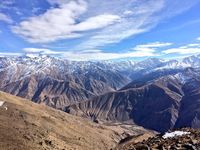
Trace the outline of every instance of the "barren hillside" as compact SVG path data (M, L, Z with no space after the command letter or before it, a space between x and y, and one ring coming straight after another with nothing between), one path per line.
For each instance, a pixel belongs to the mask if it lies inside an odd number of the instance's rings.
M94 123L84 119L67 114L61 111L55 110L46 106L42 105L35 104L27 100L1 92L0 93L0 100L1 104L0 109L0 144L1 150L37 150L60 150L79 149L84 150L103 149L101 150L109 149L115 146L118 141L125 136L125 133L134 134L139 134L145 131L141 128L135 127L131 132L128 127L123 126L106 126Z

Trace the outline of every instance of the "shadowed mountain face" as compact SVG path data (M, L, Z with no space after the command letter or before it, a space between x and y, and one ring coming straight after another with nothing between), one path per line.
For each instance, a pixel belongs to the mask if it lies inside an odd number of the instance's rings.
M200 78L194 78L189 82L187 83L183 86L183 90L185 94L183 98L182 99L181 107L180 108L179 117L175 125L175 127L179 127L178 128L183 126L196 128L200 128Z
M133 82L126 87L119 91L112 92L93 98L92 100L73 105L67 108L67 111L73 114L79 115L81 116L95 118L101 120L113 121L126 122L132 122L147 128L162 132L175 127L182 127L186 126L199 128L199 115L200 111L199 107L200 101L199 96L200 88L199 84L200 80L200 70L196 69L187 69L177 74L160 77L145 83L146 84L134 85L134 82ZM129 88L132 83L133 85Z
M38 57L30 57L26 56L20 57L0 58L0 90L22 97L29 99L37 103L41 103L74 114L90 118L94 120L98 120L114 122L122 122L135 123L144 127L162 132L174 127L180 127L184 126L199 127L199 93L200 89L199 78L200 56L191 56L178 61L173 59L168 61L152 58L141 62L125 61L77 62L69 61L62 59L42 55Z

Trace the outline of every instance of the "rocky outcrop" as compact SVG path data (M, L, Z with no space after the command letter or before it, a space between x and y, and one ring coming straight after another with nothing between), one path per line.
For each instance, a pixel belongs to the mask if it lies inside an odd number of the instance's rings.
M125 143L120 143L115 149L115 150L119 150L119 145L120 146L120 150L153 150L168 150L172 149L179 150L196 150L200 149L200 130L196 129L193 129L185 128L180 130L177 132L188 133L186 134L180 135L178 136L176 135L172 137L167 138L163 138L163 135L159 135L145 139L146 138L141 138L140 141L135 141L139 138L137 137L136 137L129 139L129 141ZM172 133L176 131L170 131ZM121 146L122 145L124 146Z

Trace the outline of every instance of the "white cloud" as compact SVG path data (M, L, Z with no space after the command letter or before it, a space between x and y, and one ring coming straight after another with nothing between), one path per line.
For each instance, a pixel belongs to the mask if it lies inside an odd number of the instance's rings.
M131 58L148 57L157 56L157 55L150 52L131 51L123 53L109 53L103 52L99 50L94 50L98 52L90 52L92 51L85 53L81 53L67 52L63 54L64 57L71 60L81 61L96 60L107 60L114 59Z
M8 53L4 52L0 52L0 57L13 56L21 56L23 54L21 53L12 53L6 52Z
M22 50L26 53L38 53L50 55L61 54L63 53L61 52L54 51L47 49L33 48L25 48Z
M164 20L173 16L181 13L187 10L193 6L196 2L191 1L171 0L127 0L129 1L119 0L116 1L112 0L101 0L101 2L98 0L46 0L53 6L43 14L34 17L28 18L12 28L12 31L30 42L35 43L49 43L54 42L58 40L65 39L66 47L70 44L67 39L78 38L79 44L69 47L74 49L78 51L83 50L94 49L98 49L109 44L117 43L125 39L148 31Z
M130 0L130 1L126 3L122 3L125 1L120 0L116 2L110 1L103 1L102 4L97 5L99 6L96 11L101 12L100 8L104 8L107 7L107 9L102 10L107 11L111 10L112 12L117 14L121 16L121 22L117 24L113 24L113 25L93 34L93 35L86 39L80 44L76 47L74 48L80 50L82 49L95 48L97 48L98 49L109 44L118 43L123 40L132 36L132 37L150 30L156 26L162 21L181 13L191 8L196 2L179 2L179 0L158 0L142 1L144 0L138 1L134 1ZM131 11L135 13L131 14Z
M156 52L157 49L160 48L166 47L172 45L172 43L168 43L158 42L153 42L155 43L150 43L142 45L137 45L137 46L133 48L133 50L147 52L153 52L151 53Z
M169 49L163 52L166 54L176 53L179 54L195 54L200 53L200 48L171 48L173 49Z
M200 43L191 43L193 44L184 45L186 46L181 46L181 48L185 48L196 47L200 47Z
M163 0L155 2L152 1L144 3L136 2L135 0L131 0L126 3L122 0L118 1L110 1L104 0L100 3L96 0L78 0L71 1L61 0L47 0L52 4L57 4L60 6L57 8L52 8L46 11L47 12L38 16L32 17L20 23L12 28L13 32L20 35L30 42L35 43L40 43L51 42L62 39L75 38L90 34L87 30L100 29L93 34L91 34L89 40L83 40L83 43L79 46L86 47L85 45L95 48L94 47L101 45L118 42L123 39L128 37L134 35L144 32L150 29L153 26L148 24L155 21L151 18L152 14L160 11L164 4ZM79 33L81 30L81 34ZM149 26L145 27L147 25Z
M158 42L152 42L154 43L149 43L141 45L136 46L138 47L147 48L157 48L164 47L172 45L172 43Z
M103 4L98 4L101 5L97 8L97 12L103 11L98 9L106 7L108 8L104 11L115 13L121 17L121 18L120 22L112 25L100 31L96 32L91 36L78 45L75 49L85 49L98 48L105 45L119 42L122 40L135 35L140 34L149 30L155 26L158 22L158 18L154 18L153 14L159 12L164 6L164 2L163 0L159 1L150 1L143 3L140 1L134 1L132 0L127 3L122 2L124 1L119 1L115 3L113 2L107 1L103 1ZM134 14L130 16L130 11L130 10L134 12ZM129 13L125 13L127 10Z
M175 48L168 49L163 51L164 54L178 54L182 55L189 54L195 54L200 53L200 43L193 43L195 44L190 44Z
M117 59L130 58L151 57L155 57L159 56L163 54L167 54L176 53L184 55L189 54L195 54L200 53L200 43L193 43L189 44L176 48L172 48L162 51L160 50L164 48L172 45L172 43L166 42L152 42L154 43L149 43L145 44L137 45L128 51L126 52L104 52L103 50L95 49L91 49L79 51L55 51L50 49L40 48L25 48L24 47L23 52L27 54L27 56L38 56L38 54L49 55L57 56L59 57L63 57L69 60L78 61L100 60L106 60ZM0 56L18 56L23 55L23 53L0 53Z
M101 50L86 50L78 52L72 51L54 51L49 49L31 48L24 48L23 51L28 54L38 54L51 55L55 55L66 58L66 59L78 61L98 60L105 60L114 59L125 58L129 58L134 57L132 58L139 57L156 56L158 55L156 53L141 51L133 51L133 50L123 53L118 53L112 52L106 53L108 52L104 52Z
M35 43L42 43L55 41L60 39L75 38L79 37L82 35L76 32L91 30L98 29L105 27L114 23L120 21L120 17L116 15L106 14L98 15L93 17L87 18L87 19L80 22L81 23L76 23L76 19L87 10L87 5L84 1L80 0L78 1L71 1L62 5L58 8L53 8L47 11L46 13L39 16L29 18L28 20L22 22L17 26L15 26L12 28L14 32L20 35L26 39L30 42Z
M134 12L130 10L127 10L123 12L125 13L123 14L128 15L132 15Z
M103 31L100 33L91 37L87 40L84 41L74 48L75 50L90 49L97 48L101 46L104 46L108 44L117 43L126 38L131 36L132 35L136 35L144 32L147 30L140 29L136 29L129 27L129 30L128 30L124 27L125 28L118 26L120 28L118 30L113 28L113 31L110 27L110 31ZM115 35L114 33L115 30ZM108 32L107 34L105 33Z
M92 17L86 20L85 21L78 24L74 25L74 29L72 30L77 31L84 31L89 30L102 28L112 24L116 22L119 22L120 21L120 17L116 15L103 14L105 15L101 15L93 17Z
M87 7L86 3L84 1L80 0L78 1L70 1L70 2L63 5L58 8L54 8L50 9L45 13L38 16L32 17L25 21L23 21L17 26L12 27L13 32L14 32L20 35L26 39L30 42L36 43L40 43L51 42L60 39L79 37L80 35L76 33L72 33L72 28L75 23L75 19L77 19L80 15L86 11Z
M36 54L38 53L48 55L59 55L60 57L64 57L70 60L82 61L95 60L104 60L115 59L130 58L149 57L154 57L159 56L159 53L156 51L160 48L166 47L172 45L172 43L156 42L152 43L149 43L141 45L138 45L126 52L121 53L113 52L105 52L101 50L97 49L90 49L77 52L78 51L54 51L49 49L33 48L25 48L22 50L26 53Z
M13 20L8 16L2 13L0 13L0 21L3 21L10 24L13 23Z
M197 40L200 40L200 37L198 37Z

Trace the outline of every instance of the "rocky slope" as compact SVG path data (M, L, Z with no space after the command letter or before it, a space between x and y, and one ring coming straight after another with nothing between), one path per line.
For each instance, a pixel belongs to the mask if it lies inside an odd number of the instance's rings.
M196 129L193 129L186 128L178 130L168 132L163 135L159 135L150 137L146 136L148 134L145 134L138 136L130 138L130 139L120 143L115 149L116 150L142 150L140 149L147 150L151 150L149 149L158 150L174 149L179 150L196 150L200 149L200 130Z
M147 132L147 131L142 128L135 126L131 127L127 125L102 125L94 123L79 117L72 116L61 111L56 110L46 106L42 105L35 104L27 100L1 92L0 93L0 149L5 150L37 150L66 150L70 149L85 150L91 150L95 149L100 150L105 150L114 147L121 138L125 138L128 134L135 135L141 134Z
M123 75L117 70L108 70L108 66L94 62L70 62L66 60L51 57L47 56L33 57L21 57L1 58L0 61L0 67L1 65L0 74L1 79L0 84L0 89L5 92L25 98L30 99L35 102L40 103L44 103L50 106L60 109L63 107L76 102L90 99L91 97L105 93L109 91L113 91L123 86L129 82L129 78Z
M131 86L130 85L118 91L112 92L96 97L91 100L72 105L66 108L66 112L81 116L99 120L117 122L124 122L135 123L149 129L152 129L161 132L167 131L169 129L176 127L182 127L186 126L190 127L199 128L200 122L199 114L200 112L199 106L200 102L199 98L200 88L200 69L193 69L189 68L191 69L187 69L181 73L177 73L173 75L169 75L160 77L153 80L145 81L144 83L138 84L138 81L135 85Z

